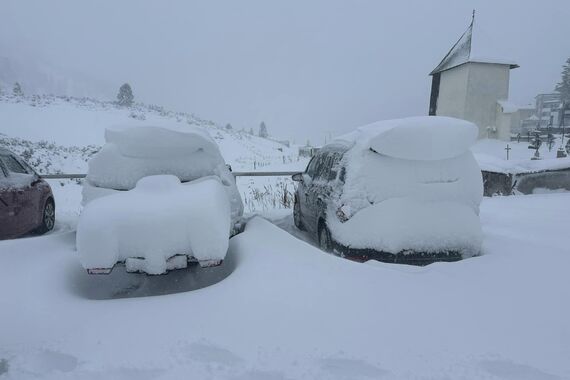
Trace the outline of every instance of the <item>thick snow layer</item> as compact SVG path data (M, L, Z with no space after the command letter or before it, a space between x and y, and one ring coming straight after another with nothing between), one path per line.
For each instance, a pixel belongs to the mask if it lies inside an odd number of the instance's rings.
M382 121L361 127L355 132L340 137L336 140L347 140L372 149L381 154L396 158L414 160L441 160L456 157L466 152L477 140L478 130L474 124L463 120L447 117L431 116L427 117L415 117Z
M105 145L89 162L89 167L86 179L95 186L120 190L127 190L132 189L140 178L151 175L170 174L177 176L183 181L190 181L208 175L214 174L220 166L225 166L220 156L214 156L202 151L192 152L185 156L177 156L166 158L135 158L122 155L115 144L111 143Z
M131 190L142 177L166 174L174 175L184 182L208 176L216 176L221 180L231 204L231 218L236 223L243 213L243 204L234 179L227 166L216 144L204 129L188 126L183 130L176 130L159 127L147 126L143 127L130 127L122 129L108 129L105 136L107 142L103 147L88 163L89 168L85 184L83 204L87 204L98 197L107 195L120 190Z
M181 379L361 379L570 379L570 311L568 277L569 260L567 235L570 193L513 197L486 198L480 206L484 237L482 256L455 263L438 263L422 268L382 263L360 264L323 253L259 218L250 221L245 232L232 239L226 261L235 260L234 272L216 285L194 291L166 296L111 300L90 300L80 290L92 280L78 263L73 232L0 242L0 366L0 379ZM120 287L96 276L102 287L127 295L150 281L143 275Z
M549 170L555 170L570 169L570 158L549 159L539 160L503 160L490 155L478 154L477 156L477 160L481 169L486 171L511 174L531 173Z
M145 258L145 272L152 274L164 273L167 268L167 259L178 254L190 255L200 261L211 260L221 260L225 257L228 245L230 226L230 205L223 186L217 178L206 178L182 185L177 177L169 175L143 177L134 189L96 199L87 205L81 215L77 229L77 248L81 263L85 269L104 268L111 268L118 262L124 261L129 258Z
M105 139L106 143L116 145L121 155L133 158L162 158L185 157L198 151L204 151L215 157L219 155L219 150L215 143L207 132L203 129L195 127L187 127L183 130L177 131L160 127L152 126L140 126L142 127L118 128L110 128L105 131Z
M490 139L479 140L471 149L481 169L487 171L510 174L529 173L550 170L558 170L570 168L570 158L556 158L557 150L560 145L560 139L557 135L554 145L549 149L546 143L543 143L539 150L542 160L530 160L534 155L535 149L528 149L529 143L523 141L519 142L513 141L507 142ZM509 160L506 160L506 150L507 144L509 147Z
M351 248L373 248L380 251L394 253L410 250L417 252L437 253L450 252L460 252L464 258L479 254L482 241L482 234L479 218L472 208L457 202L428 202L405 198L394 198L370 206L357 213L349 220L342 224L337 218L329 218L328 224L334 239Z
M107 142L99 152L89 161L88 180L91 184L100 187L122 190L132 189L140 178L151 175L170 174L177 176L183 181L190 181L208 175L216 174L225 163L216 145L204 129L188 127L188 131L176 131L159 127L138 127L121 130L106 130L105 137ZM172 143L172 150L168 147Z
M466 205L472 209L474 213L478 213L483 191L481 172L471 153L467 152L460 156L451 159L436 161L422 161L404 160L383 156L368 150L353 149L345 154L346 165L346 181L338 201L338 207L342 206L350 213L346 216L353 215L362 209L374 204L379 204L390 199L402 198L425 202L451 201Z

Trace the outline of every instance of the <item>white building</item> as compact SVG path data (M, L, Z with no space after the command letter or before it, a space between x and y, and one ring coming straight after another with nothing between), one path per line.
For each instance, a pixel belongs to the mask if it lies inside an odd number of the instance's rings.
M516 63L506 60L486 58L480 55L473 54L472 47L473 27L473 19L469 27L434 70L430 73L432 80L429 115L447 116L459 118L473 122L479 127L479 138L497 138L509 141L512 127L518 128L520 123L520 116L507 101L509 96L509 84L510 70L519 67Z
M553 127L560 127L563 120L564 124L568 125L570 118L570 111L568 108L564 113L564 119L561 119L562 114L562 104L561 95L558 93L549 93L545 94L538 94L536 97L536 114L539 120L536 127L542 128Z

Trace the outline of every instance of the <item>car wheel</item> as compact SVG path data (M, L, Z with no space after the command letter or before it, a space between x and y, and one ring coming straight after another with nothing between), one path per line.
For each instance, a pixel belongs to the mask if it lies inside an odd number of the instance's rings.
M296 227L300 230L305 230L305 229L301 220L300 205L296 198L295 200L294 203L293 215L294 219L294 223Z
M40 226L35 232L39 234L43 234L53 229L55 224L55 205L52 199L48 199L45 203L42 216L42 222Z
M318 236L319 245L320 249L326 252L332 252L333 250L333 244L331 235L329 230L324 221L320 225L319 229Z

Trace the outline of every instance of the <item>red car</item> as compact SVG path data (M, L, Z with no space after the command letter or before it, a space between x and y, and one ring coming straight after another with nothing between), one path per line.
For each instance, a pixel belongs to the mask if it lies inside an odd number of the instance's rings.
M17 156L7 149L0 148L0 239L9 239L29 233L43 234L53 229L55 221L55 204L53 195L49 184L38 176L33 169Z

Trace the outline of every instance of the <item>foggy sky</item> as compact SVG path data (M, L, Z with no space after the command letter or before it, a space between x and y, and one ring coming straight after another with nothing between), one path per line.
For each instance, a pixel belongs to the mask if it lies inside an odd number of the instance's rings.
M230 122L236 128L256 129L263 119L271 135L321 144L326 134L334 135L379 119L428 114L430 79L428 75L469 24L473 7L477 10L476 23L503 57L516 61L522 67L511 72L510 99L520 104L530 103L538 92L551 92L560 75L561 66L570 55L570 0L534 1L463 0L429 1L364 1L306 0L179 1L108 0L90 1L0 0L0 56L15 56L48 63L73 75L95 78L108 97L113 97L121 83L129 81L138 100L196 114L223 124Z

